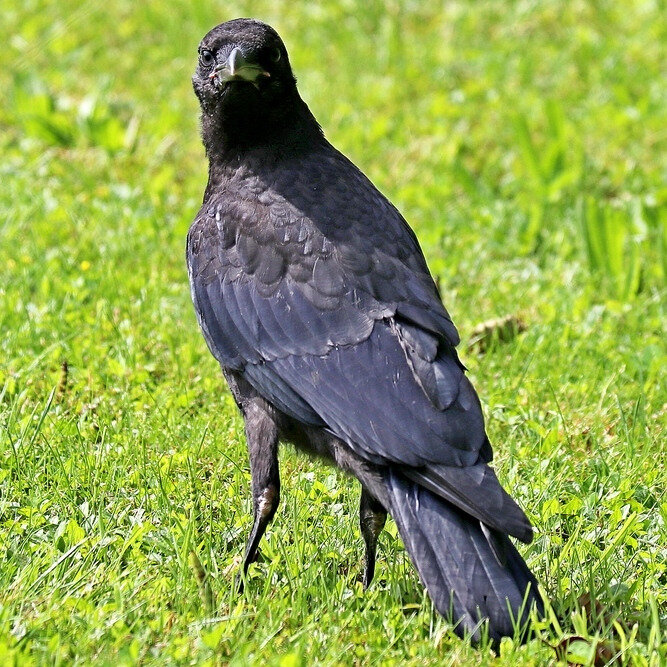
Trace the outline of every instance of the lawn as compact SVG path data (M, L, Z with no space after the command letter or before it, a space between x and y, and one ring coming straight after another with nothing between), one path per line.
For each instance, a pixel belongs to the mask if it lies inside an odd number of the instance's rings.
M616 658L630 665L657 665L667 662L667 529L665 289L667 258L667 32L664 1L369 2L172 2L5 0L0 27L0 518L0 663L5 664L97 664L460 665L602 664ZM283 501L243 595L232 586L250 523L249 474L241 419L197 328L183 259L185 236L203 195L207 167L198 134L198 107L190 82L200 36L222 20L245 15L259 17L277 27L287 45L302 93L331 141L359 165L412 223L462 337L460 352L483 401L498 474L537 527L536 540L520 549L553 604L547 621L534 622L539 638L522 647L504 640L499 654L461 642L430 606L391 520L381 537L377 579L366 593L360 583L363 548L357 524L358 483L282 447ZM503 318L522 323L484 341L473 345L479 324Z

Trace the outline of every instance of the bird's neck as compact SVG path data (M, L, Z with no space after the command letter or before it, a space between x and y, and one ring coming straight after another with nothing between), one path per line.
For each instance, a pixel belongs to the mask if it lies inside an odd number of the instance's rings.
M244 161L250 156L260 154L264 151L271 154L292 154L323 141L323 135L320 127L305 103L294 89L294 94L275 105L254 105L230 104L207 111L203 109L201 120L202 138L212 170L236 165Z

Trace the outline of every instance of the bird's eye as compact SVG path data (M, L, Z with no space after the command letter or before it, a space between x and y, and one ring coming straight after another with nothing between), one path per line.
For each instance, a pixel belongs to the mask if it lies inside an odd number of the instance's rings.
M279 48L275 48L271 54L271 58L273 62L278 62L281 58L281 52Z
M208 67L212 66L215 60L213 53L209 50L201 50L200 57L200 62L204 67Z

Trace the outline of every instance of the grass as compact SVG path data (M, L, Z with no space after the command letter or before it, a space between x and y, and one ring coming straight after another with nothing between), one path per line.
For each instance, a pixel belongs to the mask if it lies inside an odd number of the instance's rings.
M664 316L667 196L664 2L374 2L155 3L10 1L3 8L0 65L0 412L0 660L5 664L327 664L605 664L657 665L667 662L667 516L665 454ZM243 14L270 21L285 38L303 94L333 142L361 166L413 224L463 337L462 355L484 403L499 474L540 531L532 545L520 548L553 603L553 617L535 626L541 637L522 648L504 641L499 655L461 643L430 607L391 521L382 535L377 580L366 594L360 584L362 545L356 522L356 483L282 448L283 502L243 596L231 586L250 523L249 480L241 420L195 325L184 264L184 237L198 207L207 174L190 80L198 40L214 24ZM465 348L479 322L510 316L521 319L526 331L478 351Z

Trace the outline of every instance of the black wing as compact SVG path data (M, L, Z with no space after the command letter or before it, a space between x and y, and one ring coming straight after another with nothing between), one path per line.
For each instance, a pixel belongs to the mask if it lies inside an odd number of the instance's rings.
M193 298L204 335L213 354L223 366L240 371L258 391L286 413L303 422L323 426L369 461L405 465L410 476L489 524L525 538L527 521L485 464L491 457L479 401L454 351L459 338L428 271L416 238L399 213L349 161L332 150L292 166L272 167L267 178L239 171L227 191L205 203L188 236L188 262ZM500 526L495 516L500 508L507 516Z

